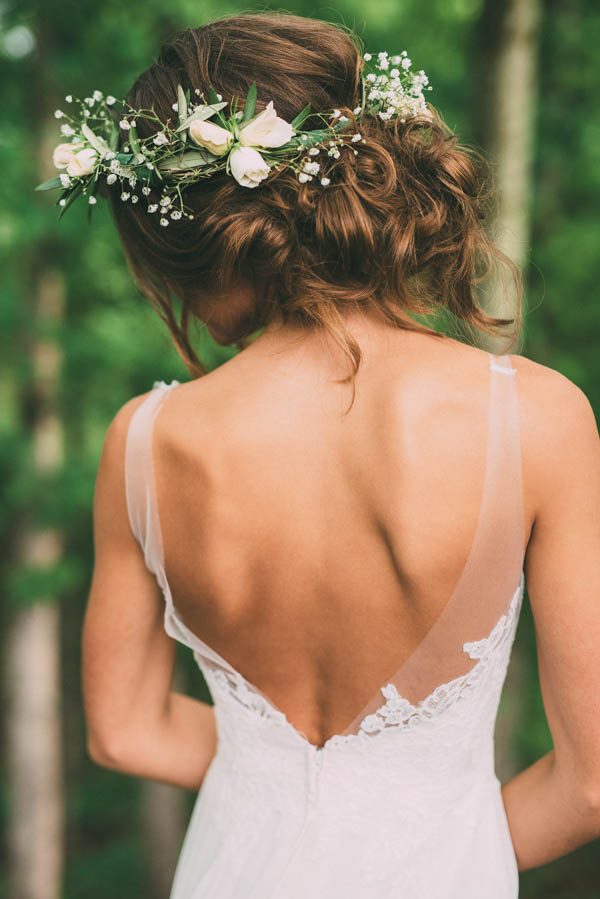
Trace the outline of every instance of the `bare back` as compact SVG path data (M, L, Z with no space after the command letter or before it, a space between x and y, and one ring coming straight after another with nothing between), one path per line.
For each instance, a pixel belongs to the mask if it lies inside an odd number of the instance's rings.
M310 741L318 744L344 728L386 679L414 653L441 614L469 558L481 505L486 462L489 396L488 354L452 340L390 331L370 333L357 379L355 402L346 416L350 388L332 382L341 372L323 346L313 337L253 345L207 377L175 387L156 419L153 441L157 501L164 548L165 570L176 607L186 625L272 700Z

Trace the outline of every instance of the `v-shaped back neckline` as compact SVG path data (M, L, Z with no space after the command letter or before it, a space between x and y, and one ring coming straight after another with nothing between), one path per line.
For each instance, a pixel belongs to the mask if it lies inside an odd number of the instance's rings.
M175 605L164 564L164 548L157 496L153 449L154 423L164 398L179 381L155 381L152 390L132 417L126 448L126 485L127 505L133 531L144 552L147 566L157 579L165 600L165 626L169 634L192 650L199 665L204 661L227 673L231 679L259 698L271 716L281 721L297 739L316 752L320 752L330 745L357 735L351 730L365 720L369 709L376 708L386 687L391 687L402 672L418 654L460 595L461 586L477 552L485 523L485 515L492 488L492 470L494 450L499 451L494 442L494 415L498 411L494 404L495 373L514 376L517 372L510 365L508 356L497 357L488 352L489 378L485 462L478 513L467 557L448 599L442 606L442 610L424 636L351 720L342 732L332 734L321 746L311 742L302 731L291 722L285 712L255 684L247 678L226 659L186 625ZM524 573L521 566L518 583L508 600L507 615L517 606L523 589ZM144 486L145 508L139 508L139 495L129 475L134 471L134 464ZM145 426L138 432L145 438L138 447L134 419L139 415ZM465 675L459 675L439 687L449 687ZM429 693L412 708L422 706L431 697ZM141 466L138 453L141 449L143 458ZM506 365L500 365L498 359L505 359ZM398 694L402 701L411 705L405 698Z

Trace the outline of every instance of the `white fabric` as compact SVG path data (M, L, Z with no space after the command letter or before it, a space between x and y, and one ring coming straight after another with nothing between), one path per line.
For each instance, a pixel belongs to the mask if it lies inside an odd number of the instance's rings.
M152 453L152 426L157 410L173 384L158 381L132 418L126 445L126 495L131 527L165 596L165 631L191 649L214 698L219 745L199 792L178 863L170 899L450 899L513 899L518 896L518 871L494 764L494 724L523 598L523 510L517 379L509 357L489 355L489 429L485 472L478 523L466 565L443 611L420 644L343 733L331 737L321 749L311 744L267 697L184 625L175 608L164 569L162 540L157 513Z

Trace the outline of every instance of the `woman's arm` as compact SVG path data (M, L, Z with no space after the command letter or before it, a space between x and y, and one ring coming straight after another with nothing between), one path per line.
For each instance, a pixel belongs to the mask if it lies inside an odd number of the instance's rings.
M94 568L83 632L83 690L90 756L99 764L134 775L194 789L199 788L217 747L213 707L172 690L175 644L163 629L164 599L155 578L146 567L142 551L131 530L127 512L124 477L125 440L131 416L146 394L131 400L118 412L107 431L99 465L94 494Z
M526 582L535 625L539 675L544 705L554 749L501 787L519 870L543 865L600 836L600 442L593 412L588 399L573 383L557 373L516 356L521 391L523 444L526 480L535 493L536 514L526 557Z

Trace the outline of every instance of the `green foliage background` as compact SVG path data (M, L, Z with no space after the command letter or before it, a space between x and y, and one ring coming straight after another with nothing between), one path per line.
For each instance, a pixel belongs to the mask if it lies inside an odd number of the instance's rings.
M13 602L29 602L50 591L63 603L65 737L68 813L68 854L65 899L147 896L137 816L138 782L100 769L86 759L79 689L79 632L92 565L91 494L102 440L109 420L127 399L148 389L155 379L188 379L162 324L132 286L107 209L99 202L90 228L78 203L58 224L50 195L33 194L33 186L41 180L39 154L47 135L41 111L60 106L66 93L87 97L96 88L120 97L156 54L160 40L173 30L257 5L209 0L148 0L134 6L118 0L27 0L3 3L0 12L0 83L2 87L0 246L3 276L0 287L0 525L4 548L1 574L6 597L2 620L7 621ZM582 387L597 410L600 406L599 297L600 269L600 119L592 114L593 99L599 95L600 7L592 0L548 0L544 3L532 210L533 227L526 274L525 354L564 373ZM277 8L351 25L362 35L368 49L408 50L417 67L426 69L434 88L431 98L451 126L467 141L474 137L474 76L478 50L475 37L482 0L380 0L373 4L350 0L325 5L291 0ZM66 460L63 471L42 483L31 477L31 451L27 429L28 339L31 335L31 295L40 264L52 265L66 281L65 323L57 337L65 357L59 394L66 430ZM545 867L521 875L523 899L589 899L600 896L597 843ZM528 605L524 607L516 644L523 652L526 688L512 750L521 768L551 747L537 684L534 632ZM10 566L11 527L23 515L62 526L67 543L64 559L52 572L16 571ZM212 368L231 354L202 337L203 356ZM5 783L1 811L6 818ZM36 46L25 52L32 36Z

